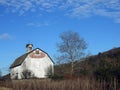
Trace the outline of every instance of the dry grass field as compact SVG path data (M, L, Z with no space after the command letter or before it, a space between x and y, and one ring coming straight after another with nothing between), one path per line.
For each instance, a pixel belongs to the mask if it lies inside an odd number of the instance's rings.
M113 82L97 81L93 79L85 78L80 79L79 77L79 79L65 80L56 80L58 81L50 80L41 80L37 79L27 80L17 80L4 82L0 84L0 88L1 86L0 90L120 90L120 84L118 84L116 80L113 80Z
M2 87L0 87L0 90L11 90L13 89Z

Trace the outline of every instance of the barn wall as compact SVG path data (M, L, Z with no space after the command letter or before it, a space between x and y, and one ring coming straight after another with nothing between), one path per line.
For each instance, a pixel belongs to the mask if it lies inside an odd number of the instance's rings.
M24 70L25 68L30 71L31 71L34 77L41 78L45 78L49 75L54 72L53 68L54 70L54 66L53 63L47 55L45 56L47 57L41 58L32 58L28 56L26 60L25 60L23 64L25 65L25 66Z
M11 68L10 72L12 73L10 73L11 79L22 79L22 74L23 68L22 70L21 66L16 66L18 67Z
M54 64L50 59L46 53L45 56L41 58L33 58L29 55L31 54L29 54L20 66L19 66L12 68L10 72L11 72L11 79L22 79L26 78L25 73L29 74L30 75L26 77L30 78L32 77L41 78L47 78L49 74L50 75L54 73Z

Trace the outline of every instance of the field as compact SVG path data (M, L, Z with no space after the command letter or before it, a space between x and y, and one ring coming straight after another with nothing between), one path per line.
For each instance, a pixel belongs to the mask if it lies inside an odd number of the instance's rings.
M2 87L0 87L0 90L11 90L13 89Z
M0 88L1 86L0 90L120 90L120 84L117 83L117 80L114 80L110 82L101 81L97 81L91 78L92 79L86 78L77 78L79 79L63 80L47 80L49 79L43 80L36 79L24 80L17 80L2 82L0 84Z

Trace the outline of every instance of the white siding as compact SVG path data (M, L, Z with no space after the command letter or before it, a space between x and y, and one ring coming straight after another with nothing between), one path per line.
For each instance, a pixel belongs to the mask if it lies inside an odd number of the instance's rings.
M31 71L33 72L31 73L33 73L35 77L40 78L46 78L46 77L48 74L49 68L52 68L53 69L53 62L49 59L47 55L45 55L47 56L41 59L42 58L38 59L40 58L31 58L28 56L24 62L25 64L26 62L26 68ZM53 70L51 71L53 72Z
M50 73L48 72L54 73L54 64L50 59L46 53L45 56L46 57L40 58L32 58L28 55L22 64L19 66L12 68L10 72L11 72L11 79L16 79L16 77L19 79L23 79L24 77L23 72L26 70L30 71L32 74L31 78L32 77L41 78L46 78Z
M22 66L18 66L13 68L10 70L11 74L10 72L11 79L22 79L22 75L21 75L23 70L21 69L24 69L20 67Z

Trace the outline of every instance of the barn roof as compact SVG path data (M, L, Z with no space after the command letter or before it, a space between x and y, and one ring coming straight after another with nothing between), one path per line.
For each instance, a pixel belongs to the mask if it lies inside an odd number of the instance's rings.
M22 64L25 59L28 55L29 54L37 49L38 49L47 54L51 61L54 63L54 62L48 54L44 51L38 48L35 49L29 52L24 54L16 59L10 67L11 68L17 67L18 66Z

